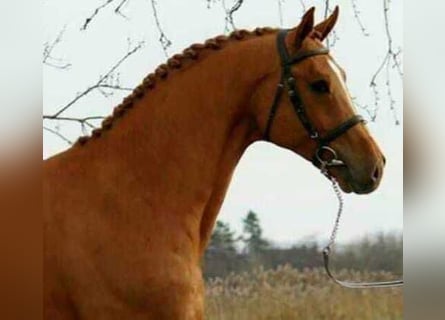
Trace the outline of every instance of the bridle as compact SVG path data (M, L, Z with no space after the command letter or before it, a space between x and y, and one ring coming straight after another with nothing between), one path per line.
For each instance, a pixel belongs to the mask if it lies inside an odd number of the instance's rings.
M301 123L312 140L316 142L317 148L312 159L312 163L323 170L322 165L326 167L337 166L344 166L343 161L339 160L334 149L328 146L328 144L342 135L357 124L365 122L362 116L358 115L353 116L335 128L330 130L323 136L322 136L310 120L307 114L296 88L296 80L292 74L290 67L308 58L319 55L324 55L329 53L329 49L325 48L320 48L311 50L301 51L292 57L290 57L286 48L285 41L288 29L281 29L277 35L277 47L281 62L282 71L280 81L277 87L275 95L269 114L263 138L269 141L271 128L284 90L286 89L291 103ZM329 160L323 160L323 152L331 153Z
M361 115L353 115L353 116L322 136L310 120L296 89L296 80L292 74L290 67L306 59L314 56L328 54L329 50L326 48L322 48L311 50L301 51L292 57L290 57L286 48L285 41L288 30L284 29L278 32L277 37L277 47L280 58L282 71L281 76L269 114L264 134L264 140L269 140L271 128L284 90L286 89L291 103L301 123L307 132L310 138L316 143L317 147L312 159L313 164L319 168L322 174L326 176L331 182L339 202L339 207L333 230L328 245L322 250L325 270L330 278L336 283L347 288L374 288L395 287L403 285L403 280L399 280L379 282L351 282L338 280L332 273L329 268L329 255L334 244L343 208L343 198L337 182L328 172L328 167L339 166L345 166L344 162L338 158L334 149L329 146L329 143L333 141L345 133L356 125L365 121ZM326 151L330 156L327 160L322 156Z

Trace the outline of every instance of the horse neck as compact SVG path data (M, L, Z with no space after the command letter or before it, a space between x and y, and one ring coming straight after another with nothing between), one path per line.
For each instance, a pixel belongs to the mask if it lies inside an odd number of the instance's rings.
M258 41L266 42L265 36L229 44L221 51L209 53L200 61L173 72L167 79L160 82L153 91L149 92L108 132L91 144L101 158L107 158L99 165L104 177L115 180L119 179L120 189L124 188L131 199L142 193L155 212L161 210L162 214L175 215L176 220L198 221L199 225L194 225L192 233L196 235L196 241L201 254L206 245L235 167L246 147L260 136L250 111L251 95L258 83L267 71L267 56L261 57L262 53L270 55L266 46ZM260 65L256 61L264 61Z

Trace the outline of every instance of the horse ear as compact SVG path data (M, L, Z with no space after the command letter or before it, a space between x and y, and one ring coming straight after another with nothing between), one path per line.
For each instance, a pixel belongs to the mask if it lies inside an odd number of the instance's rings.
M314 15L315 7L312 7L308 10L307 10L303 17L301 22L297 27L295 31L295 43L297 47L301 46L301 45L303 41L312 31L314 27Z
M331 31L335 25L337 21L339 13L339 8L340 7L336 6L333 12L327 19L320 23L315 26L314 29L318 32L320 36L320 40L323 41Z

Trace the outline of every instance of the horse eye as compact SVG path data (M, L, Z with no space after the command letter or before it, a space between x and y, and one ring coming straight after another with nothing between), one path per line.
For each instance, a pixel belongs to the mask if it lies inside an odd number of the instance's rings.
M324 80L319 80L314 82L310 85L310 86L313 91L317 93L329 93L329 87L328 83Z

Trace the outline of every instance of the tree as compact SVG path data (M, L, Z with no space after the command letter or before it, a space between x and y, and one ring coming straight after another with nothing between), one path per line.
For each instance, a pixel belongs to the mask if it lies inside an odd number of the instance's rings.
M204 278L211 278L224 276L232 272L242 270L245 259L239 255L236 249L236 244L237 240L235 237L235 232L231 230L230 225L221 221L217 221L211 237L209 245L205 253L203 261Z
M221 221L217 221L215 227L211 236L210 242L208 248L209 250L222 251L226 251L232 253L236 253L236 247L235 232L231 230L230 225Z
M245 244L246 251L250 254L255 255L259 254L265 250L270 247L270 243L262 237L262 228L260 224L259 218L255 212L250 210L246 216L243 220L243 231L244 233L243 240Z

